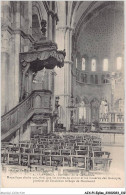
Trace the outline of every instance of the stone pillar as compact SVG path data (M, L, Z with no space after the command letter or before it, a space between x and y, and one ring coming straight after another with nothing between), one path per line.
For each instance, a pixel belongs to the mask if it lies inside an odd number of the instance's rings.
M21 68L22 68L22 73L21 86L21 96L20 94L21 100L23 98L24 94L26 88L28 87L28 91L29 89L29 84L30 84L28 71L30 66L30 63L27 63L26 67L23 69L23 64ZM28 86L26 87L27 86L25 86L27 82ZM33 78L33 73L32 76Z
M27 26L28 32L27 33L31 35L32 35L32 3L29 1L27 1L28 7L28 28Z
M64 66L61 70L61 71L56 69L57 76L56 75L56 80L55 84L57 87L56 96L57 94L60 98L59 104L62 106L63 110L63 117L61 120L66 128L66 130L69 130L70 128L70 110L68 107L71 101L70 100L72 94L71 93L71 68L72 64L71 59L71 50L72 42L71 44L72 33L71 28L67 27L59 27L57 30L57 37L58 49L61 50L65 49L66 53L65 61L64 62ZM59 77L58 79L58 75Z
M51 120L51 128L52 132L55 132L55 121L53 120Z
M108 122L111 122L111 112L109 115Z
M52 40L52 15L50 11L48 14L48 39L51 40Z
M15 80L15 105L17 105L19 101L20 85L20 75L19 56L21 43L20 28L20 24L21 26L20 21L20 1L18 1L17 3L16 1L16 6L15 21L15 25L16 29L15 34L15 72L14 76Z
M8 75L7 73L9 68L8 64L9 66L8 61L9 63L9 54L6 52L2 52L1 55L1 73L2 71L1 78L1 100L2 98L1 105L1 109L2 115L6 113L8 110L8 103L9 105L8 98Z
M89 105L89 124L91 121L91 109Z
M47 133L49 134L51 131L51 119L49 118L47 122L47 126L48 124L47 129Z
M9 100L8 88L8 84L9 80L8 82L9 70L9 32L7 30L2 32L2 40L1 57L1 101L2 99L1 105L1 109L2 115L6 113L9 109L9 105L8 105L9 103L8 98Z
M86 106L86 121L87 123L89 119L88 112L88 106Z
M32 91L32 84L33 76L33 72L29 70L28 77L28 93L30 94Z
M57 17L53 16L52 21L52 39L55 43L56 39L56 18Z
M117 114L115 112L115 123L117 123Z
M77 124L79 124L79 106L77 109Z

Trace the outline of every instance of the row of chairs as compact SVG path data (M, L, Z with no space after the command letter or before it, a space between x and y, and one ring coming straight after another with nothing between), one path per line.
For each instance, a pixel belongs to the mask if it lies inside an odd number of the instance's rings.
M12 164L25 165L29 166L34 165L39 166L43 165L50 166L67 166L71 167L74 166L83 168L87 170L95 169L95 167L100 169L108 167L110 167L110 163L111 161L109 152L102 151L101 140L101 139L96 137L96 136L85 135L81 136L75 135L64 135L60 136L55 134L44 134L42 135L34 135L31 139L30 141L25 141L19 142L19 144L6 143L2 143L2 148L1 146L2 152L1 151L2 157L2 161L3 163Z

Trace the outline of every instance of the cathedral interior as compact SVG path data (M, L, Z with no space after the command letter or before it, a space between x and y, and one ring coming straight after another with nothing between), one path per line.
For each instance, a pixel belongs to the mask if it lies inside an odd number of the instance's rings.
M115 145L122 144L124 132L124 1L3 1L1 4L1 114L1 141L2 145L1 150L2 160L2 164L27 166L31 168L33 166L74 167L80 170L108 170L112 161L110 150L104 151L101 144Z

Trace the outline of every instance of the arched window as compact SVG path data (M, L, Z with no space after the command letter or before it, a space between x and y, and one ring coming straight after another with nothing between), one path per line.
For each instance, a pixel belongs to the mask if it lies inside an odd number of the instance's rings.
M117 67L117 70L120 70L122 67L122 57L117 57L116 63Z
M85 69L85 65L86 61L85 58L82 58L82 68L83 72Z
M96 60L94 59L92 59L91 64L91 71L96 71Z
M108 71L108 59L104 59L103 62L103 71Z
M41 34L40 26L40 22L37 14L33 14L32 17L32 36L33 36L35 40L40 40Z
M77 62L78 64L78 62L76 57L76 69L78 66Z

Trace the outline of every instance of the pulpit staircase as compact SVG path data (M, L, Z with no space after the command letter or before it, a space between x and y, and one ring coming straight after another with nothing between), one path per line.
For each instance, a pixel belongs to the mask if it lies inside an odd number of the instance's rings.
M37 42L34 42L32 46L29 50L28 52L20 53L19 56L20 54L21 77L20 100L21 100L19 104L7 113L1 117L1 137L2 141L9 140L9 136L14 133L35 114L42 114L48 117L51 117L52 113L51 100L51 94L52 92L48 90L40 90L32 91L32 87L33 75L34 75L39 71L44 69L54 69L55 66L58 66L60 68L64 66L64 59L66 54L65 51L58 51L57 48L57 44L45 38ZM27 75L29 75L29 87L28 91L27 91L30 95L26 97L26 90L25 88L27 79Z
M8 140L12 135L13 134L25 124L33 115L43 113L43 115L48 116L46 115L50 116L52 115L51 98L51 91L47 90L35 90L37 91L32 91L32 93L24 100L19 103L19 104L4 115L1 118L1 140L4 141Z

